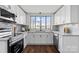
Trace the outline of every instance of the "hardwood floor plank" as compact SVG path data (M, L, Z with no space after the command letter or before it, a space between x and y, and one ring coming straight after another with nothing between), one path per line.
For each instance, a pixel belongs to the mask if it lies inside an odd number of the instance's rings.
M23 53L59 53L59 52L54 45L27 45L27 46L23 51Z

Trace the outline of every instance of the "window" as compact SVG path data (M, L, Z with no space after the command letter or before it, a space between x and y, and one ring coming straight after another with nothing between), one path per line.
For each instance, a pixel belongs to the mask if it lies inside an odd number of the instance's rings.
M50 22L51 16L31 16L31 29L38 29L39 30L50 29Z
M39 31L40 27L40 17L36 17L36 29L38 29Z
M36 22L35 17L31 17L31 28L34 29L35 29L35 26Z
M50 16L46 17L47 22L46 20L47 23L46 25L48 30L49 28L50 30L50 17L48 17Z
M45 25L46 22L45 17L41 17L41 29L45 29L46 23Z

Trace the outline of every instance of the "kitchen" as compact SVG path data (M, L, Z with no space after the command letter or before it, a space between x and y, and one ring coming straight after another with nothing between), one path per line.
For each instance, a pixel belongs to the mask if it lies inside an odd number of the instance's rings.
M79 16L78 18L79 12L79 5L0 5L0 47L1 47L0 49L0 53L27 53L28 50L29 52L30 53L54 53L52 52L57 53L79 53L79 42L78 44L79 40ZM47 49L46 51L42 49ZM30 49L31 51L31 52L29 51ZM35 52L34 51L35 49ZM50 51L47 51L48 50Z

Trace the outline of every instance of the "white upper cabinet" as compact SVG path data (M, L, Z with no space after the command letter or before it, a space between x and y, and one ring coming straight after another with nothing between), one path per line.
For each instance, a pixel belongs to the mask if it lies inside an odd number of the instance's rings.
M2 8L16 15L17 16L15 20L17 24L27 25L26 24L26 14L24 12L19 6L15 5L0 5L0 8Z
M74 5L69 6L71 5L66 5L64 6L57 11L54 15L54 25L64 24L69 23L78 23L79 21L79 15L78 17L79 13L79 6L76 5L72 6Z
M63 24L65 20L65 7L63 7L55 13L54 24L57 24L55 25L59 24Z
M71 6L71 22L74 23L79 23L79 5L75 5Z
M11 9L16 16L17 14L16 20L15 21L19 24L27 25L26 24L26 15L20 7L16 5L12 5L11 8Z
M59 24L60 20L59 22L60 18L60 11L58 11L55 15L55 16L54 20L55 18L54 22L55 24Z
M71 19L69 18L71 18L70 13L71 15L71 6L67 5L68 6L64 6L65 10L65 18L64 23L71 23Z
M17 5L17 16L16 21L19 25L20 24L26 25L26 15Z

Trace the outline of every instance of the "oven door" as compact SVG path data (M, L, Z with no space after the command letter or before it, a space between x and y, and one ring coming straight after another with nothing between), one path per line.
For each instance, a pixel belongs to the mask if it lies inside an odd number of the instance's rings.
M11 53L21 53L23 50L23 45L24 39L20 39L22 40L16 42L11 45L10 50L11 48Z

